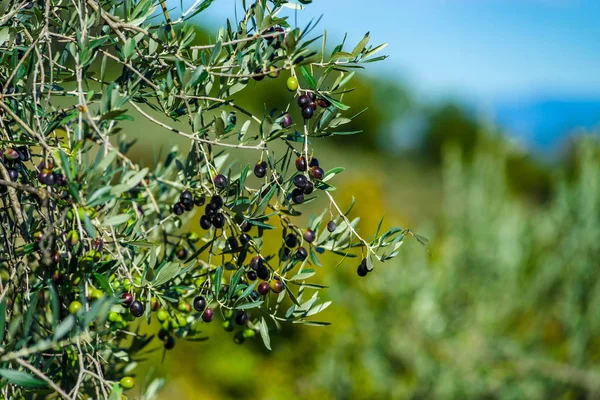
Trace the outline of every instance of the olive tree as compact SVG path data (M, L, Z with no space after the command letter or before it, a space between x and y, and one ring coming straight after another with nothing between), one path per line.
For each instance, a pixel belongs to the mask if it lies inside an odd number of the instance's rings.
M198 45L189 19L204 11L213 1L199 0L175 13L157 0L78 0L16 1L4 0L0 2L0 262L0 391L5 399L25 398L34 393L70 398L120 398L123 390L133 388L136 356L151 348L173 349L177 340L203 341L203 325L220 318L238 344L257 336L270 349L270 334L284 323L327 325L314 317L329 305L312 279L321 253L333 252L343 261L354 257L359 277L367 275L377 264L395 256L406 235L416 236L406 229L393 228L363 236L358 232L358 220L348 217L352 206L343 208L335 201L335 178L344 168L320 165L313 142L320 138L358 133L342 130L353 117L342 100L357 67L386 57L374 55L385 46L370 46L368 33L355 47L340 43L329 53L325 35L314 36L315 22L301 28L292 26L289 17L302 10L303 5L285 1L240 2L238 21L228 21L207 44ZM128 132L140 118L151 122L161 134L185 137L186 148L173 148L149 166L132 156ZM237 104L240 92L254 90L262 79L280 79L290 92L288 102L256 114ZM321 197L328 204L321 215L301 217L305 204ZM142 395L151 399L162 382L140 382ZM254 154L255 166L235 162L241 152ZM146 326L155 320L162 326L154 331Z

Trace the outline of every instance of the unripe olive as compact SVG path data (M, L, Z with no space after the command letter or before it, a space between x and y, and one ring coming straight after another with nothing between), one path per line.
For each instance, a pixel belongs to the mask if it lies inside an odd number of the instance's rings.
M165 338L163 343L166 350L170 350L174 348L176 343L176 342L175 338L171 336L168 336Z
M151 310L153 311L157 311L160 309L161 305L161 304L158 298L154 297L152 297L151 300Z
M178 305L178 310L185 313L189 313L190 312L192 308L190 304L186 302L180 302Z
M269 71L268 77L275 78L279 77L280 73L280 70L274 66L272 64L269 68L270 73Z
M177 322L180 327L183 327L187 325L187 321L185 317L181 315L179 315L175 318L177 318Z
M255 331L249 328L245 329L244 328L242 335L246 338L254 338L256 334Z
M133 378L131 377L123 377L120 381L120 385L125 389L130 389L134 387L135 386L135 382Z
M119 313L118 313L114 311L110 311L107 318L109 322L117 322L122 319L122 318Z
M296 91L298 88L298 80L294 77L289 77L287 80L286 84L289 91Z
M74 301L70 303L69 307L69 311L71 314L75 314L76 313L82 308L82 304L78 301Z
M157 317L158 321L162 322L166 321L169 317L169 316L168 312L164 309L159 309L157 313Z
M67 243L72 247L76 246L79 242L79 235L77 231L73 230L72 230L68 232L67 237Z

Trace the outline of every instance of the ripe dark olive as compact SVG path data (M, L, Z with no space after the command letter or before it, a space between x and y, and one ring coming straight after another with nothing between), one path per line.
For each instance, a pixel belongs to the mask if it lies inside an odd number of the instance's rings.
M328 100L324 98L319 98L317 101L317 103L320 107L325 108L327 108L331 106L331 102Z
M251 240L252 239L248 234L244 233L240 236L240 243L244 246L248 244Z
M51 174L51 172L45 169L42 169L38 174L38 180L41 184L45 184L48 174Z
M287 235L286 236L284 240L286 245L287 246L291 248L296 247L298 243L298 238L295 234L291 233Z
M214 184L218 189L222 189L226 187L228 183L227 176L226 178L223 174L219 174L215 176L214 180Z
M68 182L66 176L63 174L57 174L55 179L57 184L62 187L66 186Z
M239 244L236 238L237 237L231 236L227 238L227 242L231 250L236 250L239 246Z
M292 191L291 196L291 198L294 203L299 204L303 203L304 201L304 193L302 189L296 188Z
M22 43L22 36L20 32L18 32L15 36L15 44L17 45L21 45Z
M250 263L250 267L255 270L257 270L261 267L262 267L264 262L261 256L257 255L258 256L253 257Z
M262 69L258 68L256 70L255 68L254 74L252 77L253 79L257 81L261 81L265 78L265 74L263 73Z
M239 325L244 325L247 323L248 319L248 313L244 311L240 311L236 314L235 319L236 323Z
M257 301L260 297L260 293L259 295L258 291L255 290L251 292L249 296L253 301Z
M21 160L22 161L29 161L31 158L31 154L29 148L26 146L17 146L16 149L18 153Z
M162 329L160 329L157 335L157 337L161 340L162 340L166 339L169 335L169 334L166 330Z
M166 350L170 350L174 348L176 343L176 339L174 337L170 336L169 336L165 338L163 343Z
M7 172L9 177L11 181L16 181L18 178L19 174L17 170L13 169L7 169Z
M280 293L284 290L284 286L282 282L281 281L277 279L273 279L270 283L270 287L273 292L276 293Z
M223 214L219 213L212 219L212 223L214 227L220 229L224 227L225 223L225 217Z
M51 172L46 175L46 178L44 183L49 186L52 186L56 183L55 179L55 175Z
M29 3L26 3L24 7L25 9L29 9L33 8L34 4L31 2L27 2Z
M303 193L308 195L312 193L314 189L314 185L311 181L307 181L307 183L305 187L303 189Z
M252 225L245 220L240 224L240 228L242 232L248 232L251 230L252 226Z
M359 265L357 269L357 272L358 276L363 277L367 275L368 271L365 260L363 260Z
M178 247L176 250L176 255L178 259L182 260L186 258L187 258L188 252L185 247Z
M207 323L212 321L214 316L214 312L213 309L209 308L207 308L202 315L202 318L204 322L208 322Z
M297 170L302 172L307 170L307 165L306 158L303 156L301 156L296 159L295 164Z
M283 177L276 172L275 173L274 171L273 176L271 180L271 183L275 183L275 182L280 185L283 183Z
M181 203L177 203L173 206L172 210L175 215L181 215L185 212L185 208L183 204Z
M314 114L314 108L311 107L313 106L307 106L301 110L302 117L306 120L311 119Z
M224 201L222 197L218 195L216 195L212 197L210 203L216 211L222 208L224 203Z
M316 102L312 101L311 101L308 106L309 107L313 109L313 111L317 109L317 105Z
M202 194L199 196L194 197L194 204L199 207L205 204L206 198L207 197L203 194Z
M194 207L194 203L192 202L188 202L190 203L185 203L184 205L184 209L187 211L192 211Z
M270 290L270 286L268 282L261 282L258 286L258 292L260 295L264 295L268 294Z
M180 194L179 198L180 202L184 204L193 203L193 198L192 193L188 190L186 190Z
M38 164L38 169L41 170L45 169L50 170L52 170L54 167L51 161L43 160Z
M135 302L134 300L130 306L130 310L131 314L135 317L141 317L144 313L145 309L144 305L140 302L136 300Z
M248 280L253 281L257 279L257 273L255 271L251 270L252 271L248 271L246 275L248 279Z
M265 280L268 279L270 274L268 269L266 266L262 265L262 266L258 268L257 273L258 278Z
M97 251L102 251L103 249L104 243L102 239L101 238L97 238L92 241L92 248Z
M233 338L235 344L242 344L244 343L246 339L244 336L243 332L240 331L236 333Z
M222 325L225 331L228 332L232 332L235 328L235 326L232 321L228 320L225 320Z
M134 300L133 295L130 293L126 292L121 296L122 302L122 304L126 307L130 307Z
M334 232L336 230L337 226L337 224L332 220L330 220L327 225L327 230L330 232Z
M318 166L313 166L309 171L310 175L314 178L320 180L323 178L324 174L324 172L322 168Z
M303 247L299 247L296 252L296 257L301 260L305 260L308 256L308 254L307 250Z
M303 237L306 242L311 243L315 240L316 236L315 232L313 230L309 229L308 229L304 232Z
M206 230L210 229L211 225L211 219L207 216L205 215L200 218L200 225L202 229Z
M299 188L302 189L306 186L306 184L308 181L307 177L301 174L297 174L294 178L294 185Z
M281 124L282 128L286 128L292 125L293 122L291 117L289 113L285 113L283 117L280 124Z
M302 109L306 107L310 104L311 101L308 95L305 94L298 97L297 102L298 106Z
M309 167L312 167L319 166L319 162L317 158L313 157L314 158L311 158L309 165Z
M261 161L254 166L254 175L259 178L263 178L266 174L267 169L267 164L265 161Z
M198 296L194 298L193 303L193 307L196 311L201 312L206 308L206 301L203 296Z
M316 100L316 96L314 92L307 92L307 96L308 96L311 102L315 102Z
M210 218L212 218L217 215L217 210L212 203L210 203L206 205L205 210L205 215Z

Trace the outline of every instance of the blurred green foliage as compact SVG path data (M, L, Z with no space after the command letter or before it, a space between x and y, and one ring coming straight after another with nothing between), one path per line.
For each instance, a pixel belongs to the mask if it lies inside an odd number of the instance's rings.
M324 315L334 324L325 328L293 326L274 336L274 352L268 353L256 342L238 346L222 335L212 335L208 343L182 346L169 356L163 367L171 378L161 398L221 398L302 399L309 398L342 399L432 398L453 399L476 398L502 399L593 398L600 394L600 313L600 275L597 258L600 253L600 146L590 137L575 147L577 163L574 178L561 171L554 174L552 194L546 205L533 205L511 193L506 172L514 151L507 145L494 147L475 145L471 161L465 161L458 146L446 147L443 157L440 216L421 227L431 238L430 256L419 246L410 244L397 261L382 266L364 280L357 278L351 260L335 268L338 260L330 258L323 271L331 288L327 291L334 305ZM345 193L355 192L357 186L364 188L354 214L365 216L362 222L367 226L378 223L370 217L386 210L390 219L399 219L399 209L386 207L386 199L397 191L360 173L341 189Z

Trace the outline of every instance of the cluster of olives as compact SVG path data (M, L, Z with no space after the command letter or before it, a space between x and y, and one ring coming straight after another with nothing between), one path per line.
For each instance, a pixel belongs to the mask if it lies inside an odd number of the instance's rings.
M186 211L190 211L194 209L194 205L201 206L205 203L205 196L199 196L194 198L192 194L189 190L185 190L185 191L181 193L179 197L179 201L173 206L172 210L174 214L178 215L182 215Z
M313 157L308 164L305 156L301 156L296 159L295 164L296 168L300 173L294 176L293 182L295 186L291 193L291 198L294 203L299 204L304 203L304 196L312 193L314 189L314 183L310 180L302 172L308 172L308 174L312 179L321 180L324 175L324 171L319 165L318 158Z
M5 150L0 150L0 161L5 165L8 175L9 179L14 182L18 180L19 174L19 170L21 167L21 161L28 161L30 158L29 149L25 146L21 146L17 148L9 148ZM0 192L5 192L7 187L0 187ZM4 176L0 175L0 179L4 179Z
M308 120L312 118L318 106L323 108L327 108L331 106L331 102L326 98L321 96L319 98L314 92L306 91L305 94L300 95L297 100L297 104L301 110L301 114L304 119ZM288 78L286 85L289 91L297 91L299 86L297 78L292 76Z
M308 256L308 252L305 247L299 246L298 236L293 233L288 233L284 239L285 247L282 248L283 256L284 260L285 259L289 258L292 249L298 246L296 250L294 256L299 260L304 261ZM312 232L312 236L310 233L304 233L311 239L309 243L315 240L315 233L311 230L306 231L308 232Z
M57 171L55 171L53 166L51 163L42 161L38 167L39 171L38 176L38 180L40 183L48 186L52 186L56 185L61 186L66 186L67 182L65 175Z
M31 160L31 154L28 146L19 146L15 147L10 147L0 151L0 162L5 166L8 176L11 181L16 182L19 178L20 174L27 175L27 168L22 164ZM41 184L49 186L67 186L67 180L65 175L55 169L51 162L42 161L38 166L38 170L37 179ZM6 186L0 186L0 193L6 192ZM0 176L1 180L5 176Z
M204 215L200 219L200 225L202 229L206 230L210 229L211 225L218 229L222 229L225 225L226 220L225 216L221 211L224 204L223 198L219 195L216 195L211 198L209 203L205 206Z

